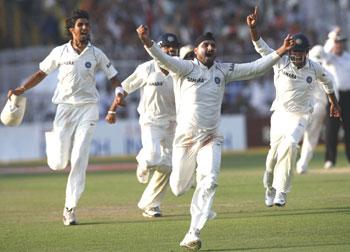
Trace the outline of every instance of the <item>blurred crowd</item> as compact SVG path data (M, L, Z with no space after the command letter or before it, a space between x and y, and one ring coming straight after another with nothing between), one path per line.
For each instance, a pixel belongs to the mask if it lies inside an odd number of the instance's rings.
M258 58L252 45L246 23L246 17L252 10L258 1L252 0L218 0L214 1L206 0L67 0L43 0L39 1L29 0L0 0L0 50L10 50L30 47L45 46L51 48L66 41L64 29L64 19L74 8L81 8L87 10L90 14L92 29L92 41L106 53L114 61L123 78L132 72L138 63L149 59L137 37L135 30L139 24L147 24L151 30L151 36L156 39L162 32L171 32L177 34L183 45L190 44L199 35L206 31L212 31L217 38L218 52L218 59L239 62L249 61ZM289 33L293 34L301 31L308 36L312 44L321 44L325 41L328 31L336 25L347 27L343 30L348 34L350 5L349 0L311 0L307 1L297 0L259 0L261 26L260 30L264 38L273 49L281 44L284 37ZM248 115L265 116L269 114L269 107L274 96L272 73L261 78L249 82L245 81L229 84L226 91L222 109L224 113L247 113ZM32 109L25 118L26 121L45 121L53 115L54 108L49 104L42 106L46 99L38 99L41 103L33 102ZM98 86L101 92L101 119L114 93L106 86L107 80L101 79ZM138 115L134 111L139 98L135 95L129 98L129 108L120 112L122 117L133 117ZM35 111L41 107L49 108L47 114L40 119ZM38 63L37 57L32 56L34 65ZM7 91L1 89L2 99ZM121 71L119 66L127 67ZM18 83L12 83L15 87Z

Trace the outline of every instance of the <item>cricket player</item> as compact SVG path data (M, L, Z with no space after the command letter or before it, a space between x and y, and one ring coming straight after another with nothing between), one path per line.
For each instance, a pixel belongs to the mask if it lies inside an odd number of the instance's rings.
M310 117L310 123L306 129L303 137L299 160L297 162L296 170L298 174L305 174L308 169L308 165L312 158L316 146L319 140L320 134L323 127L324 123L327 113L327 108L328 100L326 95L324 91L320 85L315 85L314 89L312 93L313 97L313 109L312 113ZM314 61L320 64L324 61L325 57L324 47L320 45L316 45L311 48L309 54L309 58ZM334 79L332 78L332 83L334 83ZM328 76L333 77L331 75Z
M138 167L136 173L137 178L140 183L147 183L151 169L153 171L153 175L140 200L138 206L143 212L143 216L148 217L160 217L162 214L160 208L161 202L168 187L171 167L172 143L174 138L176 114L175 107L175 100L173 86L173 79L169 72L158 65L155 60L150 60L138 66L134 72L126 79L122 83L125 96L137 90L140 90L140 101L137 109L140 115L139 121L141 130L141 134L142 148L136 158L138 163ZM179 50L179 43L176 35L169 33L165 33L158 39L158 44L165 53L171 56L178 56ZM109 113L106 117L107 122L115 123L115 113ZM117 107L117 101L111 105L109 111L115 111Z
M270 207L274 205L282 207L286 205L286 196L291 188L291 183L292 173L296 166L297 151L297 147L308 125L312 111L313 105L313 100L312 95L315 85L321 85L326 93L331 104L330 116L340 117L340 109L334 94L333 86L331 78L324 70L321 65L308 59L307 56L309 49L309 40L302 34L297 34L293 36L295 44L289 51L288 56L284 56L278 63L274 65L274 83L276 91L276 97L270 110L274 112L271 117L270 142L270 148L266 162L266 168L263 181L266 189L265 196L265 202L266 206ZM254 12L247 16L247 22L255 49L262 56L270 54L273 50L265 42L260 36L256 28L258 21L258 7L255 7Z
M72 225L77 224L76 214L75 214L78 202L84 190L86 171L88 165L89 153L89 148L98 119L99 111L99 96L96 87L95 76L96 70L102 70L114 86L121 86L116 76L117 72L110 61L102 51L90 43L90 31L89 14L83 10L75 10L70 17L66 19L66 30L70 38L68 42L53 49L50 53L39 65L39 70L32 75L24 84L14 90L9 90L8 95L9 100L13 94L18 95L22 94L27 90L34 87L49 74L58 68L58 83L52 99L53 104L57 104L57 108L52 131L46 133L46 147L47 161L50 168L54 170L61 170L67 167L69 160L71 168L68 178L65 203L63 214L63 221L64 225ZM122 95L118 95L118 103L122 103Z
M294 43L289 35L285 40L283 46L276 51L265 57L253 62L244 64L226 63L215 62L216 54L216 43L213 34L209 32L198 37L194 45L195 60L185 60L167 55L149 38L147 26L142 25L137 28L138 35L148 53L163 67L173 75L176 106L176 117L177 125L174 138L172 164L173 169L170 178L170 186L174 195L179 196L185 193L192 186L192 178L197 172L197 185L193 196L190 210L191 214L191 225L180 246L190 249L197 249L201 248L200 232L208 219L213 218L211 209L218 180L221 162L221 153L223 138L218 130L222 100L226 83L238 80L251 79L261 75L268 71Z

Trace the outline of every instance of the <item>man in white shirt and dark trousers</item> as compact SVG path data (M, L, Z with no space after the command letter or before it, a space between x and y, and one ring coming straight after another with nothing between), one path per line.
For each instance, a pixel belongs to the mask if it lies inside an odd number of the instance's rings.
M21 95L27 90L34 87L50 73L58 69L58 83L52 101L57 107L52 131L46 133L46 147L47 161L50 168L54 170L60 170L65 169L69 162L71 167L67 183L65 205L63 213L63 221L64 225L76 225L77 221L75 213L78 202L85 188L85 180L89 157L89 149L99 115L99 95L96 87L95 76L96 70L102 70L111 82L113 86L121 86L116 76L117 72L110 61L102 51L90 43L90 30L89 15L86 11L80 10L75 10L70 17L66 19L66 30L71 40L65 44L54 48L46 58L39 64L39 70L32 75L24 84L14 90L9 90L8 95L9 99L11 99L12 94ZM118 103L122 104L122 95L118 95Z
M326 144L325 163L324 168L327 169L332 168L336 163L338 138L338 133L340 125L342 125L344 132L344 140L346 157L350 165L350 54L345 49L345 42L347 41L346 37L342 34L339 28L330 33L327 41L325 45L326 58L324 64L325 69L329 71L333 75L335 82L335 88L338 93L339 104L342 110L342 122L336 118L328 118L326 121Z
M263 181L266 189L265 196L265 202L266 206L271 207L274 205L282 207L286 205L286 196L291 188L292 173L296 167L297 148L309 123L310 116L313 108L313 98L312 94L315 85L321 85L327 95L331 105L330 116L340 117L340 109L334 94L333 86L331 78L321 66L321 65L308 59L307 56L310 46L307 38L300 33L293 36L296 45L289 50L289 55L283 57L278 63L273 66L274 74L274 83L276 91L276 97L271 107L272 114L271 118L270 141L270 149L266 161L266 168ZM262 56L269 54L273 51L260 36L257 30L258 10L256 6L254 12L247 17L247 22L255 49Z
M194 44L195 59L192 61L168 56L148 37L148 28L142 25L137 28L138 35L148 53L164 68L173 74L176 109L176 119L177 125L174 138L172 164L173 169L170 178L170 186L174 195L179 196L185 193L192 186L193 178L197 172L197 185L193 196L190 210L191 214L191 225L180 246L194 250L201 248L200 231L208 220L213 218L212 205L217 185L221 162L221 153L223 138L218 130L222 100L226 84L233 81L251 79L261 75L269 70L293 44L289 35L285 40L283 46L276 51L265 57L256 61L244 64L226 63L215 62L216 54L216 42L212 33L207 33L198 37Z
M134 72L126 79L121 84L124 90L124 96L140 89L140 101L137 109L140 115L139 121L141 130L141 134L142 148L136 158L138 163L136 175L139 182L145 184L148 182L150 171L153 171L153 175L138 204L138 207L143 210L143 216L148 217L160 217L162 214L160 208L161 203L169 184L169 179L171 171L172 144L176 125L175 120L176 120L175 101L173 86L173 79L169 72L161 67L153 59L138 66ZM171 56L177 56L179 52L179 43L177 37L173 34L169 33L165 33L158 39L158 44L164 52ZM113 113L118 105L114 102L111 106L108 114L105 119L113 124L115 121L115 114Z

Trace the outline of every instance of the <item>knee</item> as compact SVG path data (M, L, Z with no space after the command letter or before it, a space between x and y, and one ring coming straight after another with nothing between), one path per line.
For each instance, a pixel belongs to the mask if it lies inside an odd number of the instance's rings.
M202 187L205 192L209 193L214 192L216 188L218 185L216 179L215 179L211 177L208 177L203 180L199 182L199 186Z
M151 151L153 152L146 153L145 156L145 160L148 166L153 166L159 164L161 157L160 153L155 151Z
M48 159L47 162L49 167L53 170L62 170L66 168L67 164L67 162L57 161L59 160L55 161Z
M166 174L170 174L172 170L172 167L167 165L160 165L156 167L156 170L161 173Z
M186 191L182 188L180 187L182 186L170 184L171 192L172 190L173 195L177 197L183 195L185 192Z

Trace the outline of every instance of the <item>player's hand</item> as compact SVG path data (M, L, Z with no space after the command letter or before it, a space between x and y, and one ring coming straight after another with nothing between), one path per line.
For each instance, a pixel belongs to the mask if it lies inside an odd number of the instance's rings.
M142 43L148 47L151 47L153 43L150 38L149 35L149 31L148 27L144 25L140 25L136 30L138 34L139 39L143 42Z
M113 124L115 123L117 118L116 119L116 114L108 113L107 114L105 118L106 122L110 123L108 124Z
M295 43L295 41L289 33L286 38L285 38L282 46L278 49L276 51L278 55L282 56L294 47Z
M258 18L258 6L255 6L254 11L254 12L247 16L246 21L248 26L252 29L256 27Z
M295 41L289 33L285 39L284 38L283 46L287 51L291 50L295 45Z
M9 100L11 100L11 96L14 95L18 96L24 93L25 92L25 88L23 87L19 87L13 90L14 89L11 89L9 90L7 96Z
M125 102L124 96L121 94L120 94L116 96L114 100L114 103L118 106L125 107L126 103Z
M334 117L342 119L341 118L341 109L338 103L331 103L330 106L330 117Z

